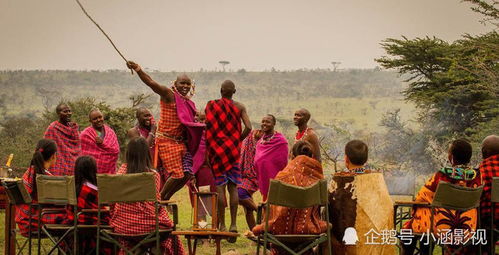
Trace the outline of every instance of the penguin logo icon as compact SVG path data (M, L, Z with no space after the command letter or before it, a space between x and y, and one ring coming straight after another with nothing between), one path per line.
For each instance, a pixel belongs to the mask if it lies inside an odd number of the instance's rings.
M355 244L359 241L356 230L352 227L348 227L345 231L343 239L344 244L347 245L357 245Z

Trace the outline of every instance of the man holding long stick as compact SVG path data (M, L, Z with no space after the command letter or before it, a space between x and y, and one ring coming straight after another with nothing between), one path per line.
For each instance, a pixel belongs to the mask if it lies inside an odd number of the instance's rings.
M128 68L135 70L141 80L157 94L161 96L160 103L160 118L157 128L156 136L155 165L156 166L158 155L164 167L163 175L167 176L166 181L161 192L163 199L169 200L174 193L181 189L184 185L192 176L193 156L197 153L204 153L204 151L198 150L205 125L202 123L196 123L194 119L196 112L195 106L189 97L193 95L191 79L185 74L178 76L171 88L160 84L155 81L146 73L142 69L139 65L129 60L127 63Z

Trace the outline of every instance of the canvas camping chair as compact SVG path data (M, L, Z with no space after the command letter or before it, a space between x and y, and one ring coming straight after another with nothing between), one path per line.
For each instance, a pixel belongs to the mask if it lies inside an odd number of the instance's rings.
M268 242L283 248L290 253L294 255L299 255L309 250L322 243L327 242L328 252L331 255L330 225L328 224L326 233L314 235L310 234L305 235L301 234L275 235L270 233L268 227L268 223L270 215L270 206L273 205L299 209L303 209L315 206L324 206L326 219L330 218L329 217L327 182L326 180L321 180L315 184L308 187L301 187L288 184L275 180L271 180L268 198L265 206L264 233L258 236L257 247L257 254L259 254L260 240L263 234L263 247L267 246ZM296 251L286 245L291 243L301 243L302 245L298 247ZM268 249L264 248L264 255Z
M5 189L7 195L11 204L14 205L26 204L29 205L29 212L31 212L33 206L31 197L28 193L24 185L22 180L15 181L2 181L2 185ZM29 249L27 253L31 255L32 239L32 233L33 232L29 231L27 239L21 244L17 243L18 249L17 254L21 254L26 246L27 245ZM28 223L31 227L32 220L32 216L30 213ZM6 228L8 223L6 221ZM16 243L18 240L16 238ZM15 231L14 229L11 231Z
M156 198L156 187L154 173L150 172L142 173L117 175L97 174L97 182L99 190L98 209L97 253L99 250L101 240L109 242L123 249L127 254L131 254L140 249L143 245L155 242L156 251L159 252L160 246L160 238L169 235L174 229L159 229L159 202ZM149 233L130 235L116 233L109 229L101 229L100 218L102 205L108 205L116 203L133 203L136 202L153 202L155 209L155 229ZM119 241L120 238L139 239L138 243L130 249L125 248Z
M430 233L434 233L434 217L437 210L441 208L445 209L449 209L461 212L465 212L473 209L477 209L477 229L480 225L480 200L483 189L483 186L475 188L469 188L441 181L438 185L433 200L431 204L418 202L407 202L395 203L395 206L400 206L423 207L430 208ZM448 246L439 244L442 249L442 254L447 253L455 254L459 252L464 248L473 244L469 241L453 251L449 250ZM434 242L430 240L430 254L433 250ZM481 254L481 246L479 246L479 254ZM423 234L421 233L413 233L416 234ZM400 232L396 235L399 236Z
M387 176L384 178L389 192L390 197L395 201L402 200L413 201L415 193L415 181L414 177L409 176ZM394 226L402 229L403 222L411 218L411 209L408 207L402 207L397 207L394 211L395 215L394 220Z
M490 254L495 254L495 248L496 244L495 239L497 237L495 236L499 234L499 229L496 228L495 223L495 211L496 203L499 203L499 177L493 177L491 191L491 209L490 222L490 226L486 226L491 228L490 229L490 240L488 240L490 243Z
M77 231L76 227L77 221L76 216L74 222L66 224L44 224L42 220L41 220L44 215L66 212L66 207L72 207L74 212L76 209L77 202L74 176L59 176L37 175L36 179L36 183L38 199L38 203L40 207L38 218L38 237L42 234L52 241L53 245L47 254L51 254L57 248L59 253L66 254L66 250L60 245L72 236L72 244L73 250L69 252L71 253L77 254ZM62 208L42 208L47 205L65 206ZM41 238L38 238L38 252L40 255ZM63 247L68 249L68 246Z

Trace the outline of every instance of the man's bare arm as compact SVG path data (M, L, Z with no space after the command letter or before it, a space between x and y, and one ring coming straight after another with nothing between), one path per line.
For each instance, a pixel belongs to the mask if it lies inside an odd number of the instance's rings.
M131 61L130 60L127 64L128 68L135 70L142 82L152 89L155 93L159 95L167 101L173 101L174 96L173 91L169 88L160 84L155 81L145 72L143 70L139 65Z
M241 135L241 140L243 140L248 136L252 129L250 120L245 107L243 104L237 102L236 105L241 111L241 118L243 123L245 127Z
M320 142L316 133L315 133L312 129L307 137L308 142L312 145L312 149L314 154L314 158L320 162L321 162L321 154L319 142L320 144Z

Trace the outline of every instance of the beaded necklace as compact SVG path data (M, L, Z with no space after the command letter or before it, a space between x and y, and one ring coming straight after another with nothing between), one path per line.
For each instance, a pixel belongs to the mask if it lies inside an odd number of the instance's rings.
M276 131L273 131L273 133L270 137L270 138L267 139L266 137L270 136L268 135L261 136L263 137L258 141L262 144L263 144L267 143L273 139L276 133Z
M298 130L295 136L295 142L297 142L301 140L307 136L307 133L309 129L308 127L302 132L301 132Z

